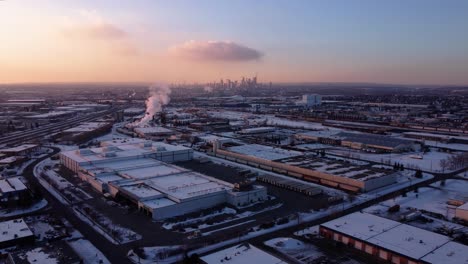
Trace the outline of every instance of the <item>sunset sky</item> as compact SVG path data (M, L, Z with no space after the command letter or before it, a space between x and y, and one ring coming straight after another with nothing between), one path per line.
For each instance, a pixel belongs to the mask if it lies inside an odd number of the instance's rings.
M0 83L45 82L146 82L158 81L179 82L203 82L258 74L260 81L287 82L364 82L422 84L468 84L468 0L395 0L389 1L367 0L316 0L237 0L233 1L169 0L165 1L65 0L0 0Z

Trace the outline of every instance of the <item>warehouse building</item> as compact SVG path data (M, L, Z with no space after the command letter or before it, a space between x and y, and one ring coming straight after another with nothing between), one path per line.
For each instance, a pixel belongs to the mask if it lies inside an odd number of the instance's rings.
M468 263L468 247L451 241L449 237L435 233L381 217L366 213L357 212L328 222L320 225L319 232L321 236L354 249L373 256L376 260L399 264L412 264L435 263L453 264Z
M4 179L0 179L0 204L4 206L9 205L18 205L24 200L29 198L29 190L25 185L20 179L20 177L12 177Z
M361 133L339 132L339 130L326 130L322 131L312 131L298 134L296 137L303 140L316 142L324 144L337 145L370 152L402 152L414 150L418 148L418 146L415 141L402 139L383 135L365 133Z
M32 232L22 218L12 220L0 222L0 249L9 247L16 246L33 243L35 238Z
M134 130L135 133L139 136L143 138L160 137L164 137L172 135L174 133L172 130L162 127L136 127Z
M218 157L259 168L290 176L296 178L353 192L363 192L372 190L395 183L398 174L393 171L389 171L352 164L341 164L340 162L327 159L316 158L304 156L302 152L288 150L255 144L250 144L238 146L223 147L218 140L213 146L213 154Z
M237 190L232 184L167 163L192 159L193 153L192 149L180 146L175 146L158 142L153 142L136 139L126 140L117 140L102 143L103 147L98 148L64 152L59 155L63 165L78 174L81 179L88 182L97 190L118 199L126 199L136 204L140 210L150 215L155 219L162 219L185 214L216 206L225 203L235 206L243 206L267 199L266 187L252 185L242 191Z
M7 156L25 156L29 154L38 150L39 149L39 145L31 144L24 144L22 145L21 145L9 148L0 149L0 153L4 154Z

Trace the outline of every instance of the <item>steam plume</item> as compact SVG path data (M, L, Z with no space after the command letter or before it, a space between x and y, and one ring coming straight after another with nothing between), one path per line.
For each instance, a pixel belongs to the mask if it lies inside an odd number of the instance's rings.
M149 87L149 97L146 101L146 112L144 117L140 120L132 124L132 126L140 126L145 124L149 122L157 112L161 111L162 107L170 102L170 98L171 90L167 84L159 83L153 85Z

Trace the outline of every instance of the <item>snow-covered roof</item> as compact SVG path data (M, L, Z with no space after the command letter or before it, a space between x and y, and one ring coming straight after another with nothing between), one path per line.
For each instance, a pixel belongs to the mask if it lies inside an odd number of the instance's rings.
M141 134L163 134L172 133L172 130L162 127L138 127L134 129L135 132Z
M1 193L5 193L17 191L26 190L27 188L24 184L19 178L20 177L12 177L14 178L9 178L0 180L0 191Z
M155 209L164 207L176 204L176 203L166 198L159 198L155 199L147 200L140 202L146 207L154 210Z
M152 178L145 181L146 184L160 191L166 193L170 197L181 200L213 193L220 192L232 189L231 187L226 184L223 184L218 181L215 181L208 177L194 172L187 172L179 174L163 176L159 177Z
M394 228L373 237L367 240L368 242L409 257L416 259L422 258L422 257L448 242L451 240L450 238L439 234L405 224L400 224Z
M21 238L30 236L34 236L32 232L24 221L24 220L20 218L21 219L17 219L6 221L0 222L0 242L3 242Z
M62 152L61 154L79 163L86 162L94 162L99 161L99 162L115 160L122 158L142 158L146 155L161 153L167 153L179 151L191 151L191 149L186 147L167 144L162 142L142 141L135 141L129 140L128 142L124 141L113 141L101 143L102 147L86 149L75 150Z
M47 118L61 116L69 114L74 112L68 111L51 111L51 112L29 116L29 118Z
M228 264L236 264L257 263L255 264L265 263L274 264L287 263L265 252L249 244L243 244L225 249L202 257L201 258L203 261L209 264L227 263Z
M139 198L139 199L162 195L162 193L144 184L138 183L137 184L129 185L121 187L121 189L125 190Z
M268 160L275 160L293 157L299 156L303 155L303 153L296 151L287 150L279 148L255 144L249 144L245 145L229 147L228 150L234 152L241 154L247 155Z
M34 144L24 144L22 145L21 145L14 147L2 149L0 149L0 152L19 152L32 149L38 147L38 145Z
M465 203L457 208L459 210L461 210L468 211L468 202Z
M323 226L362 240L366 240L370 238L394 227L400 225L400 223L395 221L380 217L370 214L357 212L357 213L350 214L334 220L327 222L321 225Z
M431 258L435 260L441 258L445 255L450 254L455 255L458 251L457 258L453 258L455 262L446 262L449 263L468 263L467 253L468 251L468 246L452 242L449 237L391 220L367 213L356 212L352 214L330 221L321 225L322 226L335 231L367 242L380 247L417 260L421 259L425 260ZM432 263L447 263L434 261L436 262L428 261ZM459 262L459 256L463 261Z
M249 128L243 129L238 133L245 134L253 134L260 133L273 132L277 129L273 127L255 127L253 128Z
M86 123L81 123L81 124L75 127L65 130L64 131L64 132L69 133L88 132L95 130L108 124L109 123L101 122L84 122Z
M468 264L468 247L459 243L451 242L446 243L446 244L423 257L422 260L423 260L429 263L434 263L455 264Z

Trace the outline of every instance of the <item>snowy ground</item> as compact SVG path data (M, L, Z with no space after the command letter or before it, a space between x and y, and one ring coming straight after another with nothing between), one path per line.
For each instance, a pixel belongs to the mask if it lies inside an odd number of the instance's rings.
M116 224L110 219L99 212L89 207L91 209L84 210L84 208L74 207L74 211L77 216L85 222L89 224L94 229L105 237L111 242L115 244L123 244L139 240L143 237L134 231Z
M377 211L384 211L393 205L398 204L402 207L401 211L405 210L404 208L423 210L439 214L450 220L454 217L454 206L447 204L448 201L452 199L463 199L468 197L468 181L462 180L446 180L445 186L441 186L440 183L434 183L429 187L419 188L418 193L412 192L407 193L407 197L400 196L392 200L388 200L365 210L374 213Z
M102 252L97 249L90 241L86 240L80 232L73 228L73 227L66 219L62 219L64 225L68 227L69 230L71 230L71 235L66 241L75 252L79 256L83 259L84 264L110 264L110 261L104 256Z
M38 211L44 208L48 205L47 200L43 199L28 207L15 209L4 209L0 210L0 217L9 217L18 216Z

